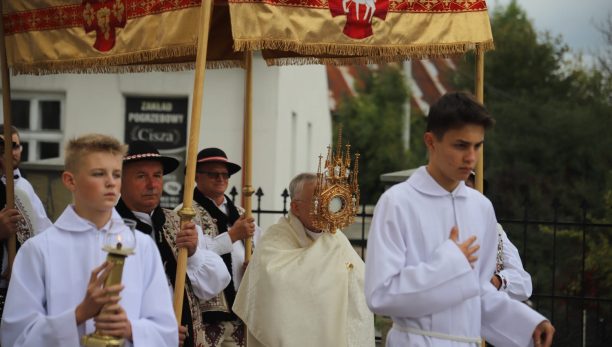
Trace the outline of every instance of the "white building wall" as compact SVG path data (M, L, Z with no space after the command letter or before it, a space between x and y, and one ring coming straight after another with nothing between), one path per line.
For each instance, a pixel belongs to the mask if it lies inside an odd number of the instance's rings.
M331 121L328 103L327 80L324 66L268 67L258 54L253 60L253 183L255 189L261 186L265 193L262 203L263 209L282 209L282 191L296 173L316 170L316 156L320 153L325 154L325 149L331 140ZM189 98L189 113L192 107L193 71L169 73L113 74L80 75L72 74L41 76L16 76L11 78L12 91L61 93L65 95L64 128L64 140L90 132L104 133L123 140L125 123L125 96L184 96ZM230 160L242 165L244 94L244 69L224 69L220 70L207 70L204 88L204 95L199 148L214 146L225 150ZM242 177L238 174L230 179L230 186L235 185L240 192ZM275 221L279 216L274 216L261 223L265 227ZM292 135L292 112L297 115ZM256 207L255 196L252 207Z

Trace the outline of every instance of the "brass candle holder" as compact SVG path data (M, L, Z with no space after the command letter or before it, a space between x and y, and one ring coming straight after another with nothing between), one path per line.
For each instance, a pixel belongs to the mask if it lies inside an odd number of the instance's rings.
M107 261L113 264L109 274L104 283L104 288L121 283L124 264L127 256L134 254L134 249L136 245L135 231L136 221L129 219L123 219L123 223L115 226L111 225L110 230L106 233L103 249L108 252ZM83 346L90 347L124 347L125 339L101 334L97 330L93 333L82 337L81 342ZM106 309L103 306L102 312Z

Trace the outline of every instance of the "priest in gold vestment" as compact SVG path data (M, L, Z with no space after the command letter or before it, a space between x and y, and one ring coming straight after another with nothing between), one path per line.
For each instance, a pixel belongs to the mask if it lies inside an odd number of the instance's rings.
M233 307L235 313L247 324L247 346L252 347L266 346L301 347L322 346L374 347L374 332L373 315L366 305L364 293L364 264L346 237L342 232L331 233L324 230L315 230L310 212L317 176L307 172L294 177L289 186L291 202L288 216L280 218L279 222L268 229L261 238L245 274Z

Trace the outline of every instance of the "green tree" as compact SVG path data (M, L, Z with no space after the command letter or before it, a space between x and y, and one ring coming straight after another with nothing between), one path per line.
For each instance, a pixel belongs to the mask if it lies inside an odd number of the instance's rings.
M356 92L355 97L346 97L340 103L337 112L333 116L334 133L336 138L338 126L342 126L345 137L351 145L351 151L360 153L360 182L362 202L372 204L376 202L384 189L380 179L382 173L405 169L407 165L407 158L403 143L403 135L405 112L405 105L409 99L408 89L401 69L396 64L380 65L375 69L363 71L359 84L355 86Z
M507 218L522 216L526 198L532 216L552 214L551 202L557 197L562 207L561 214L578 214L580 205L583 200L590 206L594 216L602 216L605 212L603 201L607 173L612 164L612 138L609 134L612 124L609 81L599 69L590 69L580 64L580 57L572 54L560 37L554 38L547 33L537 33L524 11L513 1L506 7L497 8L492 15L492 29L497 48L485 57L485 104L497 120L496 128L487 135L485 150L485 175L489 182L489 195L495 204L498 215ZM456 80L460 88L471 89L473 85L473 58L469 57L463 62Z

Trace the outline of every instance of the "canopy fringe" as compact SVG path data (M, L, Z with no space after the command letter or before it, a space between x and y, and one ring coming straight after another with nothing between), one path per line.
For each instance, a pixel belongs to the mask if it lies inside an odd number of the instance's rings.
M293 61L305 64L317 63L328 58L316 57L328 55L334 57L329 59L344 64L354 63L358 61L377 62L434 57L440 57L463 54L469 51L484 52L494 49L494 44L492 40L480 43L467 42L463 43L398 46L369 46L344 44L312 43L306 43L282 40L265 40L235 39L233 48L237 51L254 51L267 49L285 51L292 51L305 56L312 56L316 58L305 57L272 59L280 61Z
M135 73L159 71L163 72L193 70L195 65L196 48L194 44L185 46L164 48L119 55L105 56L93 58L29 63L16 63L11 66L13 75L27 74L34 75L43 75L65 73ZM213 69L243 67L244 63L240 58L236 60L217 60L207 61L206 68Z

